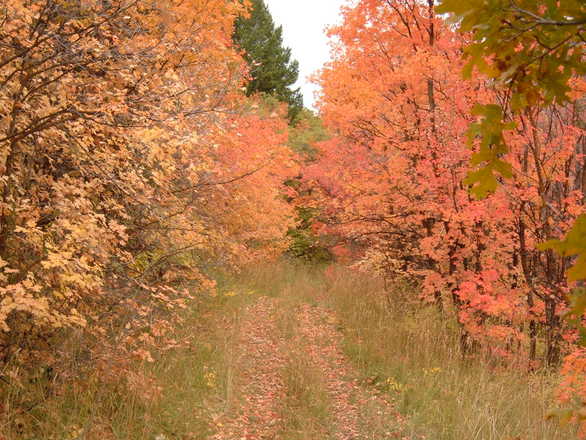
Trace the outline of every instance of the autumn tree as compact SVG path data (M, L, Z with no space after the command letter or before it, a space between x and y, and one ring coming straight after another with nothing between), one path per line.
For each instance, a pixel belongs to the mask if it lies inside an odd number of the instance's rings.
M518 179L504 182L490 199L471 199L468 187L469 162L483 162L466 145L470 124L477 122L479 103L503 102L508 96L493 82L480 77L467 82L459 75L466 62L460 57L468 37L458 35L441 17L435 15L433 2L399 1L384 2L364 0L345 10L343 24L331 31L336 38L333 61L322 71L320 82L324 91L320 109L326 124L336 137L319 145L321 159L303 172L309 185L318 185L322 190L316 203L324 206L331 226L363 248L363 263L381 271L386 277L407 276L421 283L425 297L436 305L440 314L452 310L461 329L463 354L485 350L496 356L510 356L513 351L527 356L530 366L541 360L552 367L558 364L560 354L573 349L565 342L571 333L560 317L568 307L567 297L568 287L563 274L570 260L538 248L539 241L561 236L583 208L583 160L578 107L565 102L519 114L506 121L496 112L480 123L488 133L506 132L512 122L518 128L503 135L510 148L497 154L495 166L516 172ZM545 350L538 351L541 336Z
M286 184L291 190L288 196L289 203L294 207L296 212L295 225L288 230L287 235L291 238L288 254L296 258L315 264L331 261L332 255L328 248L331 244L331 238L326 236L321 228L323 224L320 220L321 211L319 207L313 205L312 195L315 189L303 184L302 173L288 180ZM311 110L303 109L299 114L296 125L290 129L288 146L298 154L300 162L300 171L316 161L318 153L317 144L328 139L329 135L320 117Z
M557 154L555 146L543 141L543 135L562 132L547 125L548 121L562 120L576 130L584 130L584 85L581 79L586 71L584 60L584 49L586 26L586 5L580 1L552 2L532 2L524 1L483 3L442 0L441 11L451 13L460 31L471 34L471 40L464 50L468 61L464 73L468 78L475 69L493 80L496 88L501 91L501 99L488 105L478 106L475 111L481 120L470 127L469 142L472 146L476 137L480 139L478 152L473 156L473 164L476 168L467 179L476 195L483 196L495 190L500 177L522 180L527 168L527 156L522 161L521 173L501 158L511 147L507 131L530 129L533 141L527 145L531 155L540 163L536 188L540 198L538 211L541 218L556 218L541 228L539 237L543 242L537 246L547 252L547 266L541 269L552 279L551 272L557 272L558 284L565 284L561 279L567 274L571 286L578 280L580 285L586 277L584 266L586 250L585 218L582 209L576 209L568 219L567 212L551 203L552 197L568 197L568 188L579 191L575 197L583 199L584 189L583 165L579 164L575 173L565 170L565 185L561 187L552 182L542 162L549 154ZM586 370L584 360L584 349L573 351L566 359L564 369L566 379L561 393L566 404L573 395L583 407L574 413L570 410L562 414L563 419L584 419L583 411L586 404L585 383L581 378ZM578 330L580 343L584 346L586 331L582 323L586 310L586 292L580 287L573 290L567 315ZM526 243L526 220L521 217L519 221L520 256L525 277L531 284L540 271L535 271ZM546 320L558 324L560 317L555 303L564 302L566 293L555 292L543 298L546 305ZM583 140L567 142L566 165L573 167L576 160L584 156L584 144ZM548 358L557 357L557 351L548 352ZM537 289L532 289L529 299L534 295L540 295ZM567 256L578 256L573 263ZM553 257L551 250L556 251L560 257ZM560 105L568 109L560 112ZM548 331L547 340L552 340ZM567 232L563 240L558 239ZM574 218L576 222L569 228Z
M149 2L128 0L73 2L35 0L2 2L0 40L0 196L0 363L20 369L36 365L59 366L60 343L73 334L84 341L85 357L103 370L103 378L115 376L133 358L152 359L147 348L165 346L165 335L193 293L213 289L214 283L205 273L210 266L232 266L277 253L287 245L283 237L292 213L281 193L287 189L281 184L294 172L287 143L287 125L283 109L264 110L241 93L248 67L231 43L234 21L245 11L240 3L202 0Z

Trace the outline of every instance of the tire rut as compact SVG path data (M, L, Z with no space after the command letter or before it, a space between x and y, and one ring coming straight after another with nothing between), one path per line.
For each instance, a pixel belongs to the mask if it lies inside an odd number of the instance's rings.
M240 396L239 402L227 402L231 407L223 417L216 421L217 431L210 440L268 440L279 439L282 422L280 407L285 391L281 370L285 362L280 335L276 324L274 300L262 296L258 301L247 307L243 314L237 341L238 353L234 367L237 373L234 385L235 395Z
M400 416L390 401L383 395L372 389L361 386L357 379L358 375L343 352L343 336L336 327L337 321L334 313L321 307L315 307L304 304L298 307L297 314L299 325L299 343L305 348L305 352L316 369L320 371L325 380L331 403L331 416L333 427L333 438L337 440L378 440L403 438L400 427Z

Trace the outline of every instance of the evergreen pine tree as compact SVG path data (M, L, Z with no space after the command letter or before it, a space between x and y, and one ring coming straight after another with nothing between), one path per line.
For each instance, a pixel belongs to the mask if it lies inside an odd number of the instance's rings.
M299 89L293 89L289 88L297 81L299 73L299 66L297 61L291 59L291 49L283 46L282 35L282 26L276 27L268 8L263 0L252 0L252 10L249 18L241 18L237 21L233 38L234 42L245 51L245 58L250 66L251 80L248 84L246 92L248 96L260 92L275 96L279 100L289 104L289 118L292 123L303 107L303 98Z

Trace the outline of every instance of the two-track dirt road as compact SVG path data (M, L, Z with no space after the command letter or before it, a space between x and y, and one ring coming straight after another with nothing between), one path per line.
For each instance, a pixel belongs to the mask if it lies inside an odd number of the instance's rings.
M233 368L232 391L233 398L221 418L216 423L216 431L210 440L376 440L404 438L401 433L400 418L389 401L374 389L359 383L357 375L342 349L342 335L336 326L336 318L332 312L321 307L306 304L286 305L282 299L261 297L243 310L235 343L236 354ZM291 374L296 378L293 388Z

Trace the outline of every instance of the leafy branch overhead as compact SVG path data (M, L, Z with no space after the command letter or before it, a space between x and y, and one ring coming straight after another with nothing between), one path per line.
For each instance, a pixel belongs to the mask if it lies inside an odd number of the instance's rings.
M531 107L565 103L574 99L571 95L573 78L586 74L586 66L584 62L586 38L586 4L581 0L548 1L538 2L531 0L442 0L437 8L438 13L449 13L460 31L470 36L470 41L464 49L464 56L467 62L463 69L464 77L470 79L475 70L493 80L495 89L502 90L504 96L499 104L503 118L509 118L511 114L519 114ZM501 133L514 127L495 120L496 108L486 109L490 114L484 114L480 109L475 113L486 122L472 129L474 134L482 138L481 149L483 161L478 158L473 163L474 167L486 163L480 171L470 174L467 183L478 186L472 191L476 195L482 197L495 190L495 174L507 178L512 176L499 165L495 165L497 158L507 153L508 149Z
M465 78L470 79L475 69L494 81L494 88L502 92L501 103L477 107L475 113L482 120L470 126L470 145L473 146L475 137L481 138L479 152L473 155L471 165L481 167L476 171L470 172L465 182L471 186L472 193L478 197L485 197L497 189L497 176L512 178L511 165L501 158L510 152L505 140L505 133L515 128L515 122L504 123L505 118L511 121L515 115L531 112L533 108L540 108L572 102L578 97L573 91L576 79L586 74L585 52L586 42L586 3L580 0L573 0L536 2L532 0L494 0L476 1L442 0L437 12L451 14L460 31L471 35L471 42L463 49L467 63L463 70ZM582 213L564 240L551 240L542 245L541 249L552 249L565 256L577 256L574 266L568 271L569 281L586 279L586 236L583 231L586 218ZM583 291L577 291L575 295L584 296Z

